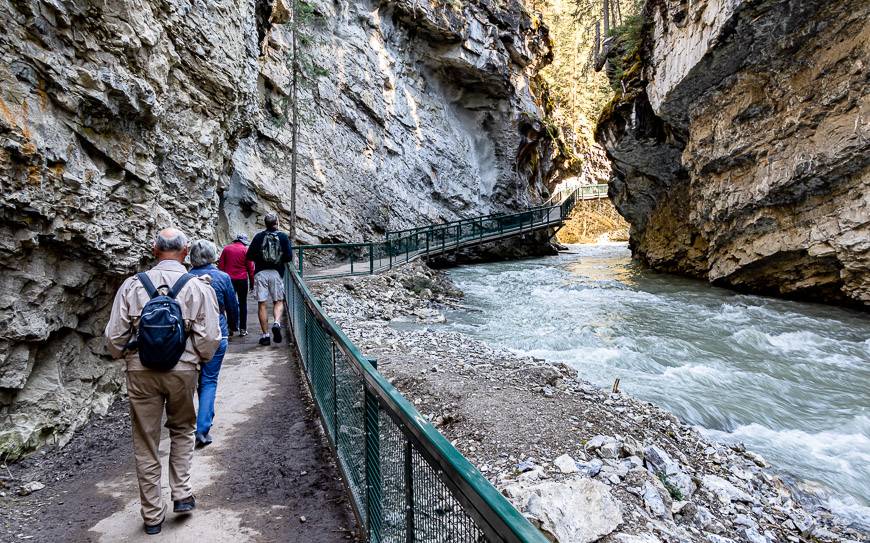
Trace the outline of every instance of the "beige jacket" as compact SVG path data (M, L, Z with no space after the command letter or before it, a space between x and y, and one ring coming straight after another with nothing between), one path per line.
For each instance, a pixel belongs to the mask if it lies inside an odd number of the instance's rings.
M189 332L186 348L174 370L196 370L199 363L209 361L220 344L222 337L219 321L218 305L215 292L210 285L207 277L196 277L187 283L177 297ZM124 352L124 348L130 339L132 328L136 326L143 307L149 300L148 294L136 276L132 276L124 282L117 292L105 333L109 352L115 358L125 357L128 371L143 371L147 370L140 362L137 352ZM171 287L188 270L180 263L173 260L163 260L146 273L158 290L164 285Z

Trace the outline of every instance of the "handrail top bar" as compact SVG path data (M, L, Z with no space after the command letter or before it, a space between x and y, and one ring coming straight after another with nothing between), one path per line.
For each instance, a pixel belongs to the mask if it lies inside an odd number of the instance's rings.
M358 247L367 247L374 244L383 243L382 242L375 242L355 242L341 243L319 244L306 244L298 245L294 246L294 249L319 248L335 248Z
M441 465L460 477L462 483L483 501L476 500L473 495L465 497L480 505L488 508L503 525L493 527L510 530L510 533L498 533L508 537L504 540L513 543L548 543L547 539L525 519L465 457L455 449L445 437L427 422L411 403L379 372L350 340L336 323L325 313L295 269L288 265L284 273L291 273L291 278L302 294L302 300L308 307L317 321L324 327L324 331L333 338L360 372L368 385L381 401L385 402L402 423Z
M469 218L459 219L442 223L418 227L413 227L404 229L387 231L386 236L388 237L409 232L423 231L432 229L452 226L458 224L473 222L490 219L508 217L522 214L532 212L552 209L556 207L560 207L564 202L552 204L548 202L552 201L552 197L546 202L537 206L531 207L525 210L512 213L507 213L499 212L486 215ZM557 191L553 196L564 193L571 194L572 192L581 194L585 191L591 190L591 192L598 193L605 192L609 184L589 184L585 185L579 185L573 188L567 190Z
M414 227L398 230L392 230L386 233L389 236L411 232L429 230L435 228L444 228L466 223L472 223L484 220L510 217L538 211L549 210L562 205L560 204L542 205L528 208L522 211L511 213L505 213L499 212L486 215L460 219L443 223L434 223L426 226Z
M549 211L560 207L561 203L553 205L541 206L514 213L501 213L457 220L444 223L433 224L421 227L417 227L400 230L390 231L385 234L389 237L396 235L447 229L457 225L470 224L484 220L517 217L541 211ZM367 247L374 244L397 241L393 239L385 239L378 241L368 241L341 243L317 244L308 244L298 245L293 248L297 249L314 249L362 247Z

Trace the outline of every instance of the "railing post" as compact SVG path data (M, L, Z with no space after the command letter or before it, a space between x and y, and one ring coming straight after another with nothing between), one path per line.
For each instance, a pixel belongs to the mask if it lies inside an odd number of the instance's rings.
M300 247L298 249L298 264L300 277L303 277L304 273L303 272L304 248Z
M365 465L367 486L366 487L367 516L369 541L380 542L380 528L382 524L382 483L380 459L379 410L377 397L365 387L365 417L364 421L365 441ZM375 369L377 368L377 359L368 359Z
M430 242L430 236L432 232L432 227L430 226L428 231L426 233L426 253L428 256L430 248L430 246L429 248Z
M412 446L410 441L406 437L404 449L404 465L405 497L405 543L414 543L415 539L415 533L414 518L415 514L414 503L414 493L412 455Z
M392 262L393 258L392 251L392 242L389 240L386 241L386 246L388 254L388 269L392 269Z
M370 270L370 274L374 274L374 254L373 243L370 242L368 247L369 249L369 258Z
M337 448L339 443L338 436L337 390L337 380L336 357L336 352L335 341L331 339L332 369L332 384L333 406L333 438Z

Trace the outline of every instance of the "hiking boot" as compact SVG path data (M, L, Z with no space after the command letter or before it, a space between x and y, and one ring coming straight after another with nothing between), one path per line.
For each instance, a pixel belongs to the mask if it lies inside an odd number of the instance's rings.
M242 337L244 337L248 335L248 333L246 329L241 329L239 332L239 336Z
M259 340L259 344L265 346L267 346L271 344L271 340L269 336L267 334L266 336L262 336Z
M192 495L187 498L180 500L173 501L174 505L173 511L174 513L183 514L190 513L196 508L196 504L195 497Z
M282 339L281 327L279 323L274 323L271 329L272 335L273 335L273 339L275 343L280 343Z
M156 535L161 533L162 527L162 520L160 523L153 525L144 524L144 530L147 535Z

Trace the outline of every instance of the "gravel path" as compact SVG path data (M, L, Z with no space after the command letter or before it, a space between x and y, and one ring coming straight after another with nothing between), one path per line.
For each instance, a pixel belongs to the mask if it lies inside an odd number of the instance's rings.
M234 338L222 369L216 407L214 444L195 453L192 480L198 503L197 512L185 519L169 514L159 541L291 541L319 543L354 541L356 525L330 453L295 361L289 358L286 344L258 347L256 332L244 338ZM0 511L0 541L88 542L155 541L143 534L133 465L127 402L121 398L107 413L80 431L64 449L40 453L0 470ZM26 496L19 496L19 487L35 481L46 486ZM166 431L160 451L168 452ZM248 303L254 312L257 303ZM248 322L257 323L253 314Z

